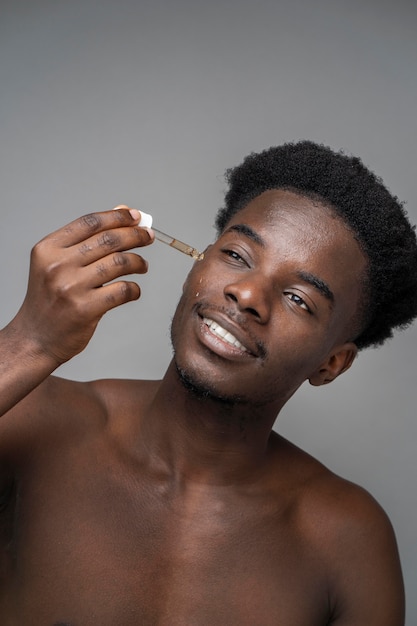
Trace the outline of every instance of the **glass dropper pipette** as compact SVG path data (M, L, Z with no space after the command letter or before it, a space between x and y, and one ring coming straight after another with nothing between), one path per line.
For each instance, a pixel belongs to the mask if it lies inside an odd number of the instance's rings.
M197 249L153 227L152 224L153 219L151 215L140 211L141 215L139 226L152 228L155 234L155 238L160 241L191 257L195 260L202 260L204 257L204 253L200 253Z

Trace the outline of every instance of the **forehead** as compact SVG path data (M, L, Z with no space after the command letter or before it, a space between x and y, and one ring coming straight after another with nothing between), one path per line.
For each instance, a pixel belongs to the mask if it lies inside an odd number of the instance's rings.
M259 232L270 233L272 239L283 244L286 237L290 239L298 239L313 247L317 254L322 250L343 245L344 248L350 242L352 249L363 259L363 254L350 228L338 214L331 208L318 200L314 200L291 191L279 189L273 189L264 192L250 202L233 216L226 228L238 224L249 224Z
M314 200L297 192L283 189L271 189L261 193L234 214L230 222L240 221L243 215L255 218L259 217L263 221L272 222L286 215L300 216L305 215L312 219L317 219L321 220L328 217L341 219L334 210L318 199Z

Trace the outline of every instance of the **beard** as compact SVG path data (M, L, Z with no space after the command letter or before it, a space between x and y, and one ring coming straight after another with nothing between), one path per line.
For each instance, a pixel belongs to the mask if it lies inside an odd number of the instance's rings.
M179 366L174 356L174 362L179 379L185 389L195 398L204 401L213 401L226 407L231 408L236 405L245 405L249 403L243 396L237 395L224 395L220 393L208 382Z

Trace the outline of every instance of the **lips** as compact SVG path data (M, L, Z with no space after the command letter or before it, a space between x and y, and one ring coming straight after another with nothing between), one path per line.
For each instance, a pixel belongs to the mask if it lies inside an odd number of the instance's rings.
M210 318L204 317L203 322L210 330L213 334L231 346L236 348L244 352L249 352L249 350L231 333L224 328L219 324Z

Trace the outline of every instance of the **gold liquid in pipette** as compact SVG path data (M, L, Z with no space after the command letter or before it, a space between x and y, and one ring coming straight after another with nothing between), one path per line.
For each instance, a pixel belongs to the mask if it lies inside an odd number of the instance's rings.
M162 242L191 257L198 262L204 258L204 253L200 253L197 249L185 243L162 232L155 228L152 228L155 234L155 238Z

